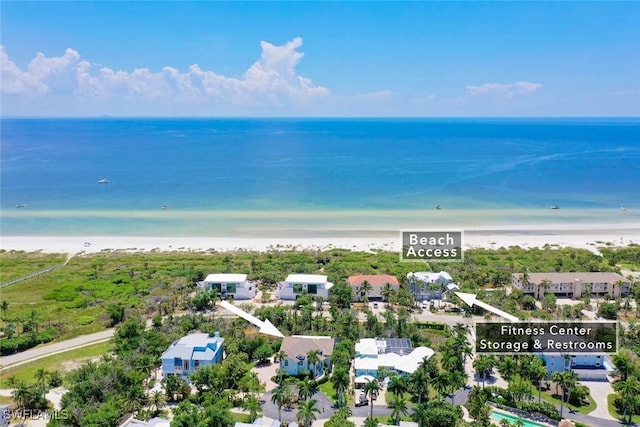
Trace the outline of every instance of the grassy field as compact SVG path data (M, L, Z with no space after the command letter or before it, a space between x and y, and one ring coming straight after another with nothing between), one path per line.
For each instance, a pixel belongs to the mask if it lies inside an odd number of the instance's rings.
M614 405L614 402L615 394L609 394L607 397L607 403L609 414L613 417L619 420L621 418L622 414L618 412ZM634 415L632 418L632 422L636 424L636 425L640 424L640 415ZM625 417L625 422L628 417L629 416Z
M2 265L2 269L0 269L0 283L4 283L11 280L16 279L65 262L68 257L64 254L46 254L38 252L29 253L18 251L9 251L11 252L2 251L0 254L0 265Z
M104 342L57 354L47 357L13 368L2 371L0 383L0 387L4 388L8 387L7 381L9 377L14 376L18 379L29 382L33 382L35 373L40 368L50 371L58 370L62 373L70 370L78 364L95 357L99 357L110 352L111 346L111 342Z

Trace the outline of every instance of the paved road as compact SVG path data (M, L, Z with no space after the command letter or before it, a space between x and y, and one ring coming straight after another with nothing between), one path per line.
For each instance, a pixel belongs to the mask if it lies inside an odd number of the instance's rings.
M30 349L23 352L5 356L0 358L0 365L4 369L17 366L42 358L74 349L83 347L101 342L107 341L115 334L115 329L108 329L103 331L78 337L71 339L41 346Z

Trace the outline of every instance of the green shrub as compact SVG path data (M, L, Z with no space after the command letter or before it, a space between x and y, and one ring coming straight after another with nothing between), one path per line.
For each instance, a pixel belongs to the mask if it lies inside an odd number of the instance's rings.
M85 316L80 316L76 319L79 326L85 326L90 324L94 322L95 318L91 316Z

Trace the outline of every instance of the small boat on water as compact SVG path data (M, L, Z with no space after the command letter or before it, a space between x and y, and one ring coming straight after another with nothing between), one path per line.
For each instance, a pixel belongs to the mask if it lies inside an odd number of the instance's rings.
M559 206L557 205L553 205L549 208L553 210L558 210L559 208Z
M161 209L165 210L169 208L168 207L167 205L163 205L162 207L161 205Z
M624 212L625 210L626 212L627 208L623 206L623 207L620 208L620 210Z
M441 210L441 206L439 205L437 205L436 208L436 210Z
M24 208L28 205L24 204L18 204L17 203L16 208Z
M105 178L102 179L97 182L100 184L107 184L110 182Z

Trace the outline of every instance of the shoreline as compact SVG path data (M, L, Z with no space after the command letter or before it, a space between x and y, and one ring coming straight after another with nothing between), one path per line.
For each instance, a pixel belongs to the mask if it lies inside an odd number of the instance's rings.
M350 236L348 230L340 232L334 229L332 235L313 236L313 230L308 230L311 234L297 234L304 237L285 237L281 234L270 237L266 236L255 237L241 236L237 237L149 236L92 234L75 236L31 235L4 235L0 237L0 250L15 251L76 254L118 250L133 252L167 251L200 252L212 251L225 252L241 250L252 251L285 250L324 250L336 248L363 251L383 250L390 251L399 251L400 245L399 231L371 230L363 230L356 235ZM540 248L546 245L554 247L569 247L585 249L598 253L597 247L608 246L626 246L632 244L640 244L640 224L625 224L613 223L590 228L583 224L546 226L538 224L525 227L516 227L509 225L502 227L477 227L464 230L463 249L481 248L496 249L502 247L519 246L523 248Z

